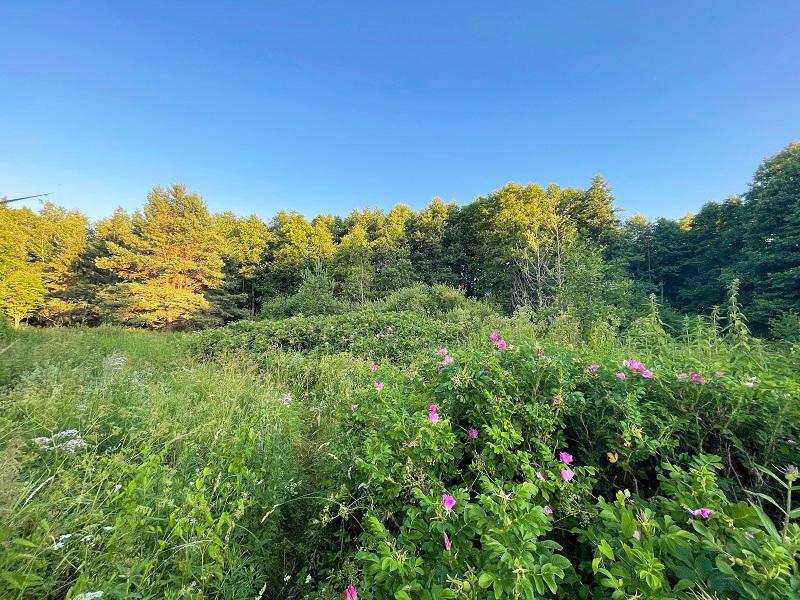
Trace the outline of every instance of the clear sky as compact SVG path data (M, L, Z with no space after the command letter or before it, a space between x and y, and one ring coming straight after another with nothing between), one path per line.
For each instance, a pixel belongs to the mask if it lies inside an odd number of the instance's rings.
M403 202L419 209L436 196L464 203L510 182L587 186L595 173L607 178L622 208L650 216L678 217L708 201L743 192L759 162L800 137L800 2L786 1L721 1L409 2L122 2L7 0L0 2L0 197L54 192L53 201L96 218L109 215L117 205L131 210L143 204L152 186L180 182L202 194L211 209L270 217L281 207L309 215Z

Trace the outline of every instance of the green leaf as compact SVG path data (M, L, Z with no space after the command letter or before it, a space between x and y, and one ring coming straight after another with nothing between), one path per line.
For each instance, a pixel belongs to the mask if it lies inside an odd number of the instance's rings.
M748 491L747 493L753 496L756 496L770 503L783 513L785 514L784 508L779 505L773 498L763 493L755 492Z
M221 546L215 543L213 543L208 546L208 553L211 558L220 564L224 563L224 559L221 550Z
M609 544L605 539L602 539L599 544L599 549L601 553L608 559L614 561L615 557L613 550Z
M673 588L673 592L679 592L694 587L695 583L693 581L686 579L680 579Z
M557 594L558 587L555 578L552 574L548 573L541 576L547 586L553 594Z
M598 572L599 567L602 561L602 557L597 557L593 559L592 564L592 569L594 574L597 574Z
M715 563L719 571L729 576L734 577L735 573L730 564L723 555L716 555Z
M482 589L486 589L491 586L494 579L494 575L488 572L483 572L479 577L478 584Z
M772 521L760 507L755 506L756 511L760 521L764 527L771 536L772 537L777 540L781 539L782 536L779 534Z
M15 590L24 590L28 588L38 586L43 583L43 579L37 575L31 574L25 574L14 571L2 571L2 578L10 584Z

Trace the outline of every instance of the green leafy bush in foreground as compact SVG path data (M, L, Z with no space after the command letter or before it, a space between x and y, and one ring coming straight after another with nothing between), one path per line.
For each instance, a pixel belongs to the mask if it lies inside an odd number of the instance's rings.
M361 598L535 598L539 597L748 598L789 598L800 593L798 510L788 498L783 517L767 506L772 516L786 519L779 527L757 503L732 497L763 485L754 460L798 459L795 442L799 433L798 396L784 393L797 387L791 380L774 376L762 389L764 373L675 371L672 359L653 359L649 367L634 359L590 363L576 355L534 345L511 347L499 337L494 346L453 352L443 348L410 378L380 365L374 373L376 385L356 396L341 418L353 428L337 439L337 457L348 456L349 504L360 507L360 528L351 526L352 544L360 549L332 579L338 590L355 583ZM797 491L791 464L784 463L765 489L771 493ZM707 414L715 407L732 408L733 413ZM764 419L782 407L784 419ZM773 446L764 449L762 439L780 440Z
M740 333L720 332L707 321L692 322L681 337L666 336L654 317L630 327L623 348L616 340L567 350L563 342L533 341L530 328L508 319L508 339L486 340L485 322L366 311L344 315L239 324L186 337L115 329L23 330L2 335L0 367L0 598L74 600L101 590L106 598L341 599L350 585L360 599L634 598L790 598L800 596L797 465L800 412L797 356L784 346L779 353Z

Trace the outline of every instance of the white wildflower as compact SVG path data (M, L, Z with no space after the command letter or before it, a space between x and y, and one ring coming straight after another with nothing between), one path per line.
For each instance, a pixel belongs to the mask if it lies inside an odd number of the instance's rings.
M78 449L86 446L87 444L84 440L80 438L72 439L62 444L58 445L53 449L62 449L67 452L74 453Z
M124 355L114 352L105 357L105 367L112 369L118 370L124 367L128 359Z
M93 592L86 592L73 597L73 600L95 600L102 597L105 593L102 591L97 591Z
M743 384L747 387L752 388L755 384L760 383L760 381L757 377L753 376L748 378L746 382Z
M293 400L293 396L289 393L287 393L282 396L282 400L285 405L289 406Z
M268 583L265 583L261 589L258 594L254 599L255 600L260 600L262 599L267 588Z
M108 532L113 530L113 527L111 526L104 526L103 525L102 530Z
M89 543L92 541L93 537L91 534L86 534L88 535L84 535L81 539L81 542L85 543Z
M114 486L113 491L115 493L119 492L122 488L123 487L122 484L119 483Z
M284 577L284 582L288 582L291 578L291 575L287 574Z
M310 574L307 574L306 578L305 579L305 583L308 584L312 581L312 578Z
M41 449L48 451L52 451L62 449L68 452L72 453L79 448L85 447L87 444L80 436L79 430L74 429L70 429L55 433L52 438L44 437L40 437L32 438L31 441ZM59 443L55 443L61 440L66 440Z
M66 540L70 539L73 534L64 534L60 535L58 539L54 543L51 548L55 551L59 550L65 546Z

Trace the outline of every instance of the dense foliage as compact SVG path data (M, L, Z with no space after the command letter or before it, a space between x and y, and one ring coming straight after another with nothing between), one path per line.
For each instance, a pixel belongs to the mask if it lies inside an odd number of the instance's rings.
M508 318L447 288L415 287L402 290L361 310L332 315L248 321L185 336L113 329L3 329L0 335L0 513L0 588L8 598L132 598L342 598L349 586L363 600L390 598L789 598L800 594L800 532L796 465L800 462L800 356L793 345L769 346L747 333L733 289L726 313L687 320L680 335L665 333L656 304L623 335L576 343L569 322L547 328L525 311Z
M357 210L346 216L319 215L310 220L299 214L281 211L266 224L254 215L209 214L200 197L179 185L153 189L143 210L128 214L122 211L91 225L83 215L46 204L39 213L0 204L0 310L17 325L25 320L39 324L114 323L155 328L204 328L264 312L274 318L303 314L335 314L358 308L416 283L461 288L471 297L493 302L507 314L528 307L551 324L567 313L578 316L583 338L599 320L613 327L637 317L647 295L656 293L672 326L678 323L681 315L707 312L724 301L726 290L736 278L742 283L740 297L754 332L782 339L796 339L800 312L800 145L796 142L762 164L743 197L707 203L696 215L650 222L637 214L620 223L609 186L597 176L586 189L510 184L467 205L447 204L436 198L420 212L399 204L386 213L374 209Z
M314 492L327 470L315 449L326 439L326 423L309 422L308 413L325 410L326 403L351 384L343 357L311 362L292 355L274 358L269 372L259 372L252 364L235 360L203 365L184 354L182 340L171 335L98 328L70 330L27 330L0 338L0 598L81 598L80 592L103 591L105 598L255 598L261 589L282 597L288 588L283 576L296 566L294 541L304 533L312 506L296 502L263 518L269 507Z

